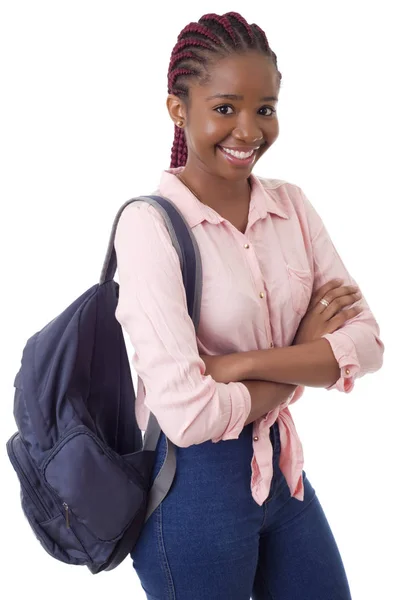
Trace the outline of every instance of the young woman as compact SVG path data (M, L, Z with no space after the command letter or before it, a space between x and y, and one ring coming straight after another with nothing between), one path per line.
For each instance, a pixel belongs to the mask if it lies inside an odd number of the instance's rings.
M281 180L259 178L251 174L255 164L278 137L277 105L281 78L276 58L263 31L234 12L219 16L210 14L182 29L172 53L168 76L168 109L175 126L171 168L163 172L158 193L170 199L183 213L199 245L204 276L200 323L197 336L187 311L179 262L160 214L146 203L130 204L121 217L116 238L120 291L117 318L129 334L135 350L133 362L139 377L137 419L145 431L150 408L162 428L153 480L165 459L166 435L177 447L177 473L170 491L146 524L132 555L134 566L149 600L294 600L349 600L350 593L339 551L319 501L303 469L302 447L288 405L299 399L306 385L350 392L356 378L381 368L383 347L376 322L366 302L339 257L320 217L299 187Z

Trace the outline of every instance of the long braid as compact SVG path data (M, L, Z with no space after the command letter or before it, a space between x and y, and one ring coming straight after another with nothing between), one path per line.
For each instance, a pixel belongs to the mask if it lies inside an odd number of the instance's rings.
M171 167L178 166L182 166L186 164L187 158L187 148L184 131L181 127L175 126L175 133L174 142L171 153Z
M197 23L189 23L181 32L178 37L177 42L172 52L168 72L168 93L184 98L188 97L190 80L197 79L202 82L207 81L207 66L213 60L224 57L237 52L242 53L252 50L257 50L270 58L276 69L279 81L283 78L278 70L276 54L271 49L264 31L255 24L249 24L239 13L231 12L222 15L212 13L202 16ZM174 140L171 152L171 168L185 166L187 159L187 148L184 131L181 127L175 126Z

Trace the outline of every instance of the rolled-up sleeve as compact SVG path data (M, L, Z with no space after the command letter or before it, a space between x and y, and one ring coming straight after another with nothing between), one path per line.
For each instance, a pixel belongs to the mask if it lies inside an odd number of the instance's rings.
M340 368L340 379L326 389L335 389L348 393L353 389L355 379L376 371L382 366L383 360L384 346L380 338L380 329L364 296L355 305L361 306L362 310L357 316L349 320L337 331L321 336L329 342L330 346ZM357 285L345 267L319 215L303 192L301 190L310 233L314 267L314 291L332 279L339 278L344 281L343 285Z
M240 382L225 384L217 382L209 375L205 376L206 367L199 355L195 329L187 310L186 298L179 260L162 217L155 208L144 202L136 201L123 211L117 229L115 243L120 289L116 317L127 333L134 349L133 366L145 388L145 404L157 419L163 432L176 446L185 447L210 440L214 442L238 438L243 428L251 408L251 399L247 388Z

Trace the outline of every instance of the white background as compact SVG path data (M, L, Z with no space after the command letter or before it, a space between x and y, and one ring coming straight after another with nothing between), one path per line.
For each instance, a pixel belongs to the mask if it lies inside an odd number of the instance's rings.
M265 29L283 77L279 103L280 137L254 169L259 176L284 179L300 186L321 215L345 263L363 291L379 323L386 348L384 368L359 380L350 395L310 389L292 411L304 446L307 472L329 519L346 566L354 600L400 599L398 579L399 550L398 452L399 416L398 360L399 314L398 306L399 218L399 50L394 0L375 2L348 1L210 2L192 3L185 1L163 3L124 1L2 1L0 17L1 94L0 169L2 285L1 404L1 595L58 600L92 597L107 600L115 594L139 600L145 598L129 558L115 571L93 577L86 568L70 567L50 558L35 539L19 507L19 484L5 453L5 443L15 430L13 415L13 382L26 340L98 279L114 214L125 199L155 190L162 170L168 167L174 130L165 107L167 71L171 50L182 27L206 13L236 10Z

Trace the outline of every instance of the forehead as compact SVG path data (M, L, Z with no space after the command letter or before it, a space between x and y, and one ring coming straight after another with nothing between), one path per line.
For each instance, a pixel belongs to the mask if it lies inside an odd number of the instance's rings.
M235 54L220 59L213 63L211 63L207 69L208 75L206 82L197 86L197 92L203 96L207 96L219 93L243 95L243 96L255 94L259 96L274 95L278 95L279 86L276 68L268 57L260 53L251 52L244 54Z

